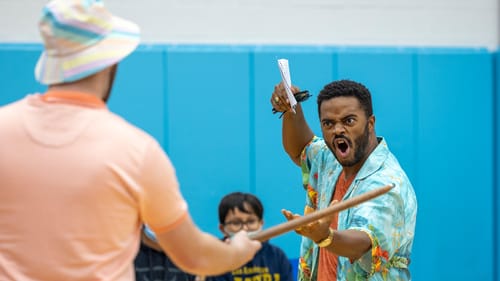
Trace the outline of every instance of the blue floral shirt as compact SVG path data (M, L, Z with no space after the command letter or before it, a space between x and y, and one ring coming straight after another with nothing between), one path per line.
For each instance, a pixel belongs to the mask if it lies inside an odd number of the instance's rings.
M343 200L353 197L374 189L393 183L395 187L386 194L339 213L338 230L354 229L366 232L372 241L372 249L365 254L359 259L352 262L347 258L339 256L339 263L337 271L337 280L411 280L408 268L413 241L416 221L417 205L416 197L412 186L407 176L392 153L383 138L379 138L379 144L363 165L344 196ZM304 186L307 192L306 201L307 206L314 209L323 209L329 205L337 179L343 168L321 138L315 137L306 147L301 156L303 180ZM299 280L316 280L318 261L318 248L310 239L303 237L301 245L301 256L299 262Z

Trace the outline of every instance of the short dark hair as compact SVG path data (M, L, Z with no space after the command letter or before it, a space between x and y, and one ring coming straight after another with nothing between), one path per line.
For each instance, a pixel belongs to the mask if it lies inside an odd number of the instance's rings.
M370 91L361 83L350 80L338 80L330 83L324 86L324 87L320 92L317 98L318 110L318 114L320 114L320 108L323 101L329 100L336 97L354 97L358 100L366 115L367 118L373 115L372 101Z
M260 200L255 196L249 193L237 192L233 192L223 197L220 202L218 208L219 220L220 224L225 224L225 219L229 211L236 209L240 211L246 213L250 213L245 207L246 204L250 206L252 210L259 219L262 220L264 211L263 206Z

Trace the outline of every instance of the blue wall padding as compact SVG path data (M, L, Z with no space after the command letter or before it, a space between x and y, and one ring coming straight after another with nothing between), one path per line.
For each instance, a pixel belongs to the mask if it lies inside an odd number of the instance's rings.
M500 173L500 146L499 148L500 140L500 111L499 113L500 105L500 52L497 52L495 61L494 70L496 77L494 82L495 90L495 97L493 105L495 117L495 134L494 143L495 159L494 188L493 186L494 192L492 198L495 211L494 232L493 236L494 242L493 249L494 255L492 263L494 267L494 275L496 281L500 281L500 181L499 177Z
M29 93L41 92L45 91L45 87L37 83L34 78L34 69L37 61L41 53L41 46L33 45L0 45L0 106L18 99Z
M168 52L166 79L168 96L166 116L169 138L168 152L176 168L183 193L189 201L190 210L200 227L213 233L219 235L217 209L218 203L222 196L234 190L250 191L250 158L249 101L250 97L249 86L249 52L231 52L214 50L214 52L182 51Z
M436 280L470 280L474 279L491 280L493 272L491 261L495 249L491 247L493 240L493 177L494 146L493 139L493 79L492 75L493 63L491 53L449 53L442 54L418 54L417 59L417 72L415 84L418 88L416 101L418 108L414 117L417 121L416 148L418 152L416 162L417 169L416 186L419 202L417 233L414 268L425 268L425 270L415 272L415 277L423 279L430 274ZM444 256L454 257L443 262L451 266L468 270L451 271L443 270L442 265ZM484 259L471 258L471 253L480 254Z
M188 46L144 45L120 65L115 87L109 105L111 109L151 134L163 145L175 166L182 191L195 221L204 230L219 236L217 206L222 196L233 191L253 192L261 198L265 206L265 226L269 227L285 221L280 211L284 208L300 214L303 210L304 195L299 168L290 161L281 144L281 119L271 113L270 96L280 77L276 61L281 58L289 59L292 82L301 88L309 90L314 96L303 104L307 119L315 132L321 136L315 98L324 85L335 79L353 79L363 83L372 91L377 133L384 137L413 182L418 199L419 207L415 242L411 265L413 280L497 280L500 266L498 237L500 220L498 181L500 152L498 148L500 125L498 110L500 103L498 84L500 75L496 69L500 55L480 49L370 48L299 47L285 46ZM37 84L33 77L33 68L42 47L38 45L0 45L0 106L20 98L29 92L44 91L45 87ZM273 243L281 246L296 265L300 240L294 232L273 239Z
M165 76L165 67L164 58L165 54L162 48L148 48L135 53L124 61L123 64L119 65L113 90L109 103L110 108L119 115L123 116L131 122L138 125L157 139L159 143L165 146L167 138L165 136L167 129L167 125L165 101L166 101L165 88L166 83Z

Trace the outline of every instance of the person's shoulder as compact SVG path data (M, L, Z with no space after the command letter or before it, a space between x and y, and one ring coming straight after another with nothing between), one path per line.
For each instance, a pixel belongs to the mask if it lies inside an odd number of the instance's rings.
M397 161L393 161L392 157L388 157L383 163L376 167L372 167L372 170L367 172L362 175L362 179L360 182L360 186L367 189L372 189L374 185L381 187L392 184L406 188L412 186L409 178Z
M404 170L401 166L397 158L390 150L388 145L386 141L383 137L378 137L379 141L379 144L371 154L368 160L367 160L369 165L375 167L379 172L384 173L394 173L401 174L399 173L405 174Z
M266 242L262 243L262 249L268 254L272 254L276 256L279 256L287 258L286 254L283 249L282 250L279 246L269 243L270 242Z
M154 139L149 133L135 125L126 120L121 116L108 110L106 115L107 121L105 124L106 128L114 133L116 137L126 138L132 141L136 141L141 140L148 142L154 140Z
M368 174L361 180L355 194L361 194L377 188L381 188L388 185L393 185L394 187L387 193L396 198L414 198L415 196L412 184L409 178L396 159L389 155L383 163L379 167Z
M140 153L137 155L143 155L149 151L158 151L162 150L161 146L157 140L151 135L149 133L126 120L122 117L110 111L104 111L100 119L99 125L95 124L95 126L99 126L99 134L105 135L108 139L109 142L113 144L113 151L121 151L123 154L132 152L136 155L135 153Z
M321 149L325 147L326 145L326 144L323 138L316 136L314 136L309 142L306 146L306 147L311 148Z
M315 161L325 161L329 162L331 157L333 157L333 153L329 150L323 138L316 136L314 136L312 140L305 146L303 152L307 153L307 158L311 159L315 159Z
M10 115L14 113L21 103L21 101L15 101L4 105L0 105L0 115L3 119L4 116Z
M371 154L358 174L357 178L361 178L360 186L363 188L370 189L374 186L380 186L380 187L391 184L395 184L400 187L406 188L411 187L411 183L406 173L393 153L390 151L386 141L383 137L378 137L379 143L375 150Z
M11 122L12 118L16 118L21 114L22 110L22 109L26 104L28 99L31 95L26 96L26 97L12 101L11 101L6 104L0 105L0 122L2 122L8 126Z
M396 156L389 151L382 167L380 170L380 176L385 177L397 178L401 182L408 183L409 185L410 181L404 169L400 164Z
M25 103L26 103L28 98L30 95L27 96L17 100L9 101L8 103L4 104L0 104L0 113L4 114L8 112L10 112L21 106Z

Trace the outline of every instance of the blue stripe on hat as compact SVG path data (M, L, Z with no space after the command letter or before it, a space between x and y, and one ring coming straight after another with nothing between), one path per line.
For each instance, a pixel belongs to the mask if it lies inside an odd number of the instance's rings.
M54 27L54 35L57 37L62 37L69 40L79 42L87 41L87 38L94 39L98 40L104 37L104 35L88 30L83 29L66 24L61 23L51 14L47 14L43 20L49 23ZM59 36L62 34L67 34L63 36ZM80 38L75 40L71 38Z

